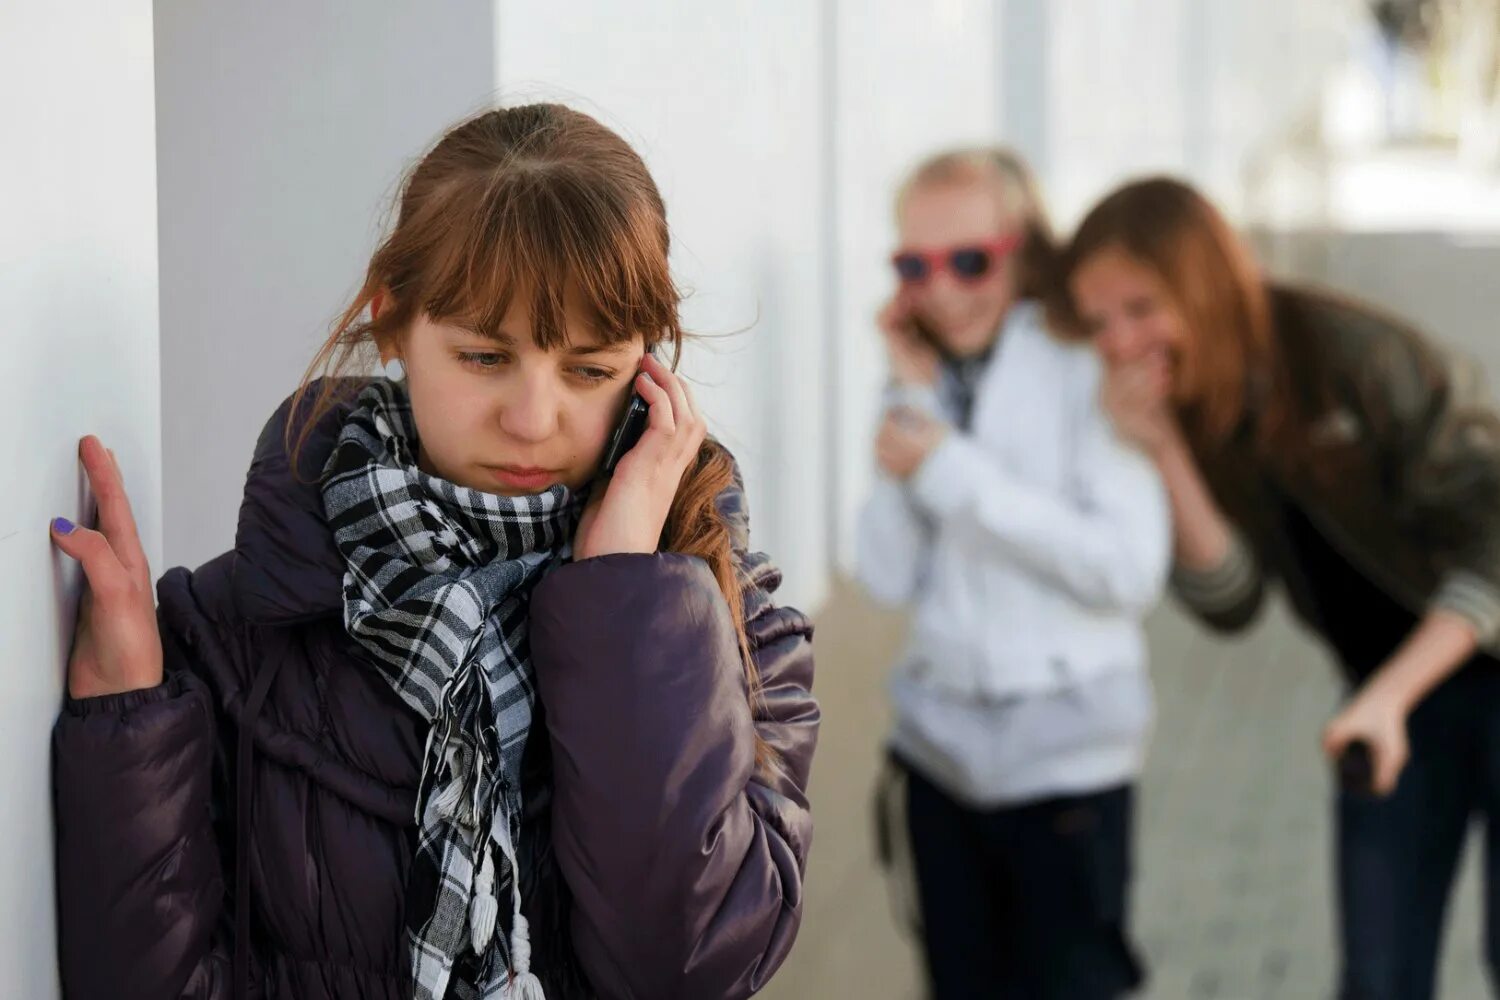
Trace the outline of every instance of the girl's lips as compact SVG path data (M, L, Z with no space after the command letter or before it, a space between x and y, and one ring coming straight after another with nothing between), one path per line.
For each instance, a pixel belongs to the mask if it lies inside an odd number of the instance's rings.
M505 467L488 466L487 469L496 480L506 487L514 489L537 490L550 486L559 479L560 475L556 470L509 466Z

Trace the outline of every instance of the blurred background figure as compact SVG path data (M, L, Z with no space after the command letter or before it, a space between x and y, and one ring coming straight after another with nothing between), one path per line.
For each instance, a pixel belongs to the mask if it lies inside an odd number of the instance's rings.
M878 318L892 370L887 404L875 445L881 476L860 518L857 575L873 597L889 605L915 607L913 634L891 684L896 720L890 743L892 775L882 784L883 842L910 846L890 863L914 865L921 937L933 996L1093 1000L1123 996L1144 978L1127 927L1134 789L1152 716L1140 619L1160 595L1169 557L1166 499L1149 461L1116 438L1099 404L1099 367L1092 351L1063 343L1049 332L1039 299L1052 280L1052 237L1039 191L1026 166L1008 150L970 149L936 155L919 165L895 198L899 246L891 258L898 286Z
M1353 300L1295 285L1267 284L1250 254L1216 210L1189 185L1156 178L1124 186L1089 212L1062 256L1059 323L1094 343L1114 381L1145 388L1104 397L1116 426L1154 460L1171 499L1175 539L1174 589L1189 609L1218 631L1237 632L1254 621L1272 580L1282 584L1299 619L1323 640L1342 667L1352 695L1323 732L1323 751L1346 772L1335 823L1342 1000L1432 998L1448 893L1470 819L1481 816L1491 830L1500 804L1500 663L1492 654L1500 637L1500 419L1481 396L1474 374L1400 319ZM1487 958L1500 959L1500 870L1493 866L1486 890Z

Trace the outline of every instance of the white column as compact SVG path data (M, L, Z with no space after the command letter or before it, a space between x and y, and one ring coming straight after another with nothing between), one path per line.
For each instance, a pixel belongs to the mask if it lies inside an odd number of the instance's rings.
M879 306L894 290L888 260L895 241L893 197L900 179L923 157L945 146L995 141L997 116L996 14L992 0L943 0L929 4L896 0L839 3L837 13L837 186L838 324L833 333L833 363L839 366L837 508L837 565L847 573L853 566L853 524L874 476L873 441L880 388L886 372L883 348L873 321Z
M489 0L452 0L437 5L375 0L353 5L274 0L249 4L157 3L156 66L160 141L162 378L166 564L195 566L232 547L246 469L263 423L299 381L335 317L359 285L402 171L449 125L490 101L493 77L492 12Z
M133 497L145 550L159 562L161 547L152 9L149 0L83 0L68 5L8 4L0 7L0 131L6 138L0 173L5 209L0 231L0 346L6 386L0 397L0 462L7 474L0 496L0 703L0 844L0 995L43 998L57 996L50 746L51 727L59 709L81 574L49 542L48 521L58 515L82 522L88 506L75 450L83 433L98 433L116 452Z
M1025 156L1039 177L1044 179L1049 175L1053 160L1051 143L1055 125L1051 107L1053 67L1053 23L1057 17L1049 0L995 0L996 14L995 46L993 52L999 107L997 119L998 133L1003 142Z

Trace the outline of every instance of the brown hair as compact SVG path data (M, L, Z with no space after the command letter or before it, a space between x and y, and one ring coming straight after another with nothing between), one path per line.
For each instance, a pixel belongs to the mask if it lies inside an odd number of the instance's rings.
M1049 289L1055 254L1055 239L1039 184L1030 168L1019 155L1004 147L964 147L938 153L921 162L903 181L896 196L895 209L898 221L912 193L919 188L942 185L973 184L988 185L997 193L1004 211L1012 217L1019 217L1023 242L1016 261L1016 295L1022 298L1042 298Z
M1184 319L1189 339L1182 361L1182 384L1177 398L1186 431L1197 447L1211 450L1225 443L1240 427L1251 402L1260 408L1256 434L1264 446L1279 435L1287 418L1286 380L1282 378L1265 281L1253 256L1216 208L1191 186L1170 178L1150 178L1126 184L1106 197L1088 213L1058 257L1057 282L1049 301L1053 327L1066 335L1084 336L1082 325L1074 312L1068 283L1082 265L1099 252L1116 248L1157 274Z
M369 346L386 347L403 337L418 314L484 331L497 329L516 295L528 295L535 341L549 351L566 342L565 296L574 292L602 340L611 344L642 335L647 349L669 344L671 367L679 362L684 334L678 315L681 296L668 266L669 234L664 203L642 159L623 139L588 115L555 103L487 110L449 129L409 172L400 188L395 225L373 254L360 289L335 322L330 335L309 366L290 406L296 414L318 375L348 372L357 363L369 364ZM760 698L762 685L749 650L740 577L730 525L715 501L734 481L735 465L729 453L710 437L685 474L665 522L662 548L706 560L729 606L751 698ZM308 418L288 422L287 442L293 465L317 419L364 385L363 379L323 379ZM774 753L757 736L756 759L761 766L775 766Z

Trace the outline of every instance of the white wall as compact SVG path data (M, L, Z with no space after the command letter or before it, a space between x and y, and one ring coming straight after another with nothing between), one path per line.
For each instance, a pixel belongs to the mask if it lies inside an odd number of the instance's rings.
M710 4L681 0L639 0L627 5L591 0L558 5L531 0L497 0L496 17L499 92L504 100L557 99L589 111L620 132L642 153L664 195L673 232L673 265L679 281L693 292L683 313L688 329L705 334L743 333L691 349L683 364L716 434L736 453L746 480L755 546L770 552L786 574L783 599L810 609L823 599L828 562L827 512L831 499L827 436L825 310L829 286L823 165L827 120L823 88L824 17L821 5L792 0L729 0Z
M0 996L36 998L57 996L49 735L59 707L81 574L51 546L47 526L53 515L84 520L85 500L75 447L83 433L96 433L115 450L127 480L147 555L159 566L161 549L155 197L151 6L148 0L82 0L69 4L0 4L0 132L6 143L0 159L0 194L5 206L0 231L0 339L7 390L0 397L0 466L8 471L0 500L0 791Z
M1069 226L1107 189L1140 172L1168 171L1188 176L1233 213L1239 208L1246 164L1284 136L1295 121L1317 111L1326 77L1344 54L1350 23L1364 16L1367 5L1353 0L1244 0L1209 3L1198 0L1077 0L1050 6L1045 39L1007 39L1005 54L1018 45L1045 45L1051 64L1046 88L1031 97L1051 122L1043 166L1057 219Z
M1000 23L993 0L947 0L927 5L897 0L837 3L837 193L838 315L832 335L837 363L837 553L841 567L853 567L853 521L873 479L873 440L880 388L886 374L884 351L873 320L878 309L894 288L887 259L895 244L893 194L901 178L924 156L947 146L996 141L1002 80L995 56Z
M373 0L355 6L282 0L237 4L158 0L156 15L158 148L160 179L162 397L166 564L195 566L232 546L246 468L263 422L296 385L336 316L360 282L400 173L448 125L485 105L494 82L490 0L448 0L434 4Z

